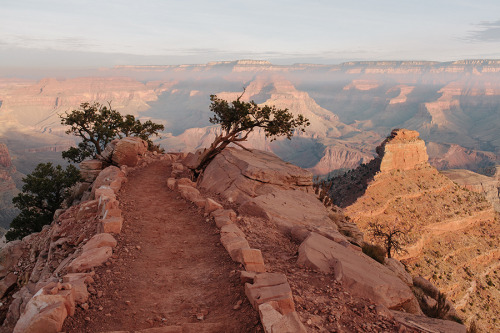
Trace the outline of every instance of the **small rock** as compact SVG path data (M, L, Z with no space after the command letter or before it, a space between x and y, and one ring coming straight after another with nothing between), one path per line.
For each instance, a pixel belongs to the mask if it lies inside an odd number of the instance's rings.
M242 304L242 300L238 300L234 307L233 306L233 310L238 310L240 309Z
M103 296L103 292L101 291L97 291L97 297L99 297L99 298Z
M84 303L80 305L83 310L88 310L89 308L89 307L88 303Z
M103 307L101 306L99 306L98 310L101 311L103 310Z
M137 250L141 250L141 246L137 245L136 248Z
M92 319L89 317L85 317L84 319L85 321L89 321Z
M201 313L197 313L196 316L197 319L201 321L204 320L204 315Z
M125 304L129 306L131 305L131 302L129 301L125 301Z

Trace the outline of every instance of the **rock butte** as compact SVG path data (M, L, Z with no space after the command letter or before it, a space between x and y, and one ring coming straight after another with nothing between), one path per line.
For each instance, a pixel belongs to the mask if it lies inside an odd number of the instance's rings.
M451 300L460 305L457 309L461 315L469 316L472 321L472 314L480 310L472 301L468 303L462 300L472 297L468 290L478 284L489 285L487 275L496 268L500 253L495 244L500 236L500 227L493 208L483 195L468 190L459 186L428 164L425 144L418 136L418 132L404 129L397 129L377 148L378 158L369 163L343 176L335 178L331 192L334 198L344 199L345 212L360 228L365 234L365 241L372 241L369 223L373 222L395 226L405 231L409 239L405 251L395 256L404 261L412 274L419 274L434 281L438 287L444 291ZM488 287L475 295L480 304L485 299L490 299L494 308L498 309L500 300ZM460 267L470 267L470 276L462 271ZM481 322L484 327L493 327L485 320ZM495 179L490 179L490 183L496 184Z

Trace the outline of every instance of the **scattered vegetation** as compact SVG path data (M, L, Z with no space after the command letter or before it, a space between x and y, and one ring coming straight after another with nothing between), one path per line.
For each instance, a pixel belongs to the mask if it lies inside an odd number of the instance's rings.
M60 165L54 166L50 163L39 163L32 173L23 178L24 184L22 188L22 192L13 198L13 202L16 207L21 210L20 214L11 222L9 231L5 235L8 241L19 239L34 232L39 232L44 225L51 223L55 212L61 205L64 200L69 194L68 189L80 180L80 173L78 169L71 164L64 170Z
M158 136L158 132L164 129L163 125L154 123L149 120L143 123L132 115L122 115L117 111L112 108L110 103L106 106L96 102L92 104L87 102L81 104L79 109L61 115L61 124L71 126L65 133L75 135L82 140L77 147L72 147L62 153L62 157L72 162L78 163L89 157L93 158L102 153L106 145L114 139L131 136L135 136L147 141L150 149L159 149L150 139L153 135Z
M220 99L215 95L210 96L211 103L210 109L215 115L209 119L212 124L220 124L222 131L215 139L209 148L204 150L199 157L192 169L197 177L202 172L215 156L232 143L237 145L241 142L246 140L251 132L256 128L263 128L266 136L273 140L279 136L286 136L289 140L293 136L295 129L305 131L305 127L310 125L309 120L300 114L296 117L286 109L278 109L274 106L258 106L254 101L248 102L241 101L242 94L234 101L230 103L226 100Z
M406 237L407 231L405 231L396 226L383 225L379 223L373 223L373 222L369 224L369 230L375 239L379 239L383 242L386 252L388 258L391 258L393 252L396 253L406 252L404 246L407 242Z

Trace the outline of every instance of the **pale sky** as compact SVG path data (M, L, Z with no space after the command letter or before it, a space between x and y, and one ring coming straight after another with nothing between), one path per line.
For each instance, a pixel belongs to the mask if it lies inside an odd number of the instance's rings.
M200 0L0 0L0 67L112 66L119 64L165 64L204 63L218 60L261 59L280 64L290 64L298 62L333 64L351 60L427 60L446 61L477 58L500 58L500 0L302 0L248 0L244 1Z

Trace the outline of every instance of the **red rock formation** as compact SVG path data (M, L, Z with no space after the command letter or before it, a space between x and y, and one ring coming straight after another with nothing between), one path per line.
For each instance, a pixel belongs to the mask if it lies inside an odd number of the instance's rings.
M423 166L428 165L428 156L426 150L425 142L419 138L419 132L405 129L396 129L392 131L390 136L376 149L381 159L380 172L395 170L412 170L419 166Z
M460 187L441 174L433 167L428 164L425 146L417 131L395 130L378 148L380 167L376 168L375 163L357 169L343 177L338 177L334 183L344 182L343 192L334 191L333 196L349 195L359 180L371 176L363 190L357 192L357 199L343 210L365 233L365 240L370 242L377 241L371 237L370 223L378 223L382 225L394 226L405 232L407 238L406 251L397 257L406 261L407 267L413 275L420 275L432 280L454 303L460 316L465 317L477 312L485 306L485 298L491 303L491 309L481 322L482 326L491 328L491 318L495 318L500 299L488 289L478 291L481 295L472 294L466 291L491 282L485 277L500 258L496 243L500 234L500 227L492 207L483 196ZM469 272L462 273L461 267L467 267ZM475 301L466 301L473 297Z

